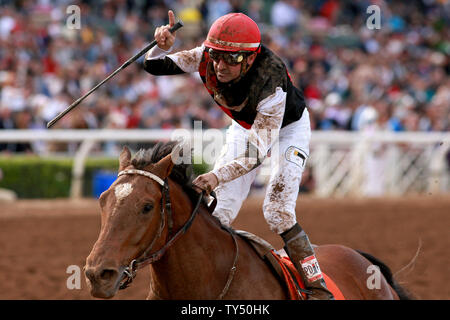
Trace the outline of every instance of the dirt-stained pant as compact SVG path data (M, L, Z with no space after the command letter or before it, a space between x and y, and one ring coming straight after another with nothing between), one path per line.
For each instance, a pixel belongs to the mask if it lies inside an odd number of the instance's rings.
M264 216L271 230L279 234L291 228L296 222L295 207L302 175L309 155L309 147L311 132L309 114L305 108L301 119L284 127L280 131L278 142L272 146L269 159L271 163L270 179L266 190L263 208ZM249 192L251 186L257 174L256 169L236 179L218 186L215 190L218 202L213 214L224 224L228 226L233 222ZM225 144L220 155L215 164L215 169L233 160L238 154L242 154L248 139L248 131L233 121L232 125L227 129Z

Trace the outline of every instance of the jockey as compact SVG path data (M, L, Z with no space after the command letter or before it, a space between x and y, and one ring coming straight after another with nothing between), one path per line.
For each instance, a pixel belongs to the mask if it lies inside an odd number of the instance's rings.
M158 27L155 31L156 46L147 52L144 62L145 70L154 75L169 75L198 72L206 88L216 103L233 121L227 131L225 145L212 171L197 177L193 182L194 188L198 191L204 190L209 194L213 189L217 196L217 205L213 214L225 225L230 226L236 217L256 175L256 169L270 153L273 162L270 179L266 192L263 208L264 217L272 230L281 236L285 244L284 248L301 275L307 289L311 291L308 299L334 299L325 283L312 246L307 235L297 222L295 208L302 175L309 153L309 145L311 134L309 115L302 93L292 83L287 70L281 59L261 43L261 35L257 24L249 17L241 13L232 13L221 17L214 22L203 45L192 49L170 54L176 36L167 30L176 23L173 12L169 11L169 25Z

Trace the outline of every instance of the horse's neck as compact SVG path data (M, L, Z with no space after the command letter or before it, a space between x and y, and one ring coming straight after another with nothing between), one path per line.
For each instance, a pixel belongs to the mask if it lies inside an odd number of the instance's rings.
M150 267L150 292L149 297L156 297L164 299L214 299L218 297L222 290L233 262L234 252L234 243L230 234L222 229L217 221L207 212L206 208L202 205L191 226L185 234L177 240L161 259ZM181 190L174 190L173 194L183 195L182 200L177 203L172 202L175 224L177 229L186 222L194 208L188 198Z

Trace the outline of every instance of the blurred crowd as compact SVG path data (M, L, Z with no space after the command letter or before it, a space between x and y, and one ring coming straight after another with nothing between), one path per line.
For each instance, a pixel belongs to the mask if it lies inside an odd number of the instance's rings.
M227 0L139 1L121 0L99 1L49 0L0 1L0 129L42 129L55 116L88 91L151 41L156 27L167 23L167 11L171 8L186 26L178 31L174 51L192 48L201 45L213 21L228 12L244 12L257 22L263 35L263 43L284 59L294 83L303 90L310 111L313 130L362 130L366 128L394 131L448 131L450 127L450 0L422 0L400 1L376 0L324 0L312 1L290 0ZM141 58L110 80L58 123L58 128L192 128L195 120L202 120L202 128L224 128L230 121L211 99L197 74L155 77L143 71ZM370 29L368 6L377 5L380 10L380 29ZM29 144L0 144L0 151L33 151Z

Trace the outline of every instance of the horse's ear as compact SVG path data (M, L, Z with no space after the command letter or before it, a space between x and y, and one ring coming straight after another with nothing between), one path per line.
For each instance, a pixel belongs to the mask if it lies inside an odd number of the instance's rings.
M122 151L119 157L119 172L123 170L131 164L131 153L128 147L124 146Z
M153 167L152 172L159 176L160 178L164 179L169 176L174 166L174 164L171 158L170 154L160 160L160 161L153 165Z

